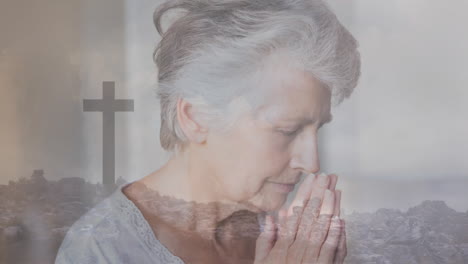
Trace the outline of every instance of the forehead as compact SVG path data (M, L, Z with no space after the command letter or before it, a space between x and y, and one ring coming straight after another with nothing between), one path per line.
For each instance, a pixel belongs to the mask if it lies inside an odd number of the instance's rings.
M280 118L286 121L299 121L303 120L310 121L314 121L318 119L325 121L331 120L330 107L331 93L325 86L310 74L304 71L292 68L280 67L273 67L265 72L262 88L264 103L259 114L270 120Z

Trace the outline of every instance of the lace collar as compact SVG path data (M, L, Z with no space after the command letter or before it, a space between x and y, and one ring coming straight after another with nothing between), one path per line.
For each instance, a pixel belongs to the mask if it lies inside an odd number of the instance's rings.
M125 196L125 195L122 191L122 189L134 182L128 182L130 183L121 184L114 192L111 196L112 196L111 200L115 201L116 208L119 214L126 218L127 222L131 224L136 230L143 243L150 249L150 253L155 260L162 261L157 263L180 264L184 264L184 262L178 257L172 254L156 237L151 227L135 204Z

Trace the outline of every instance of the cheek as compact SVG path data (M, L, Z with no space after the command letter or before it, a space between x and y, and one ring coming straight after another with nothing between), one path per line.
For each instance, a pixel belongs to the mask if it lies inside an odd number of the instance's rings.
M277 178L287 169L289 162L289 152L288 145L279 137L275 137L274 133L264 133L260 136L254 137L248 137L243 143L246 147L242 155L243 161L241 167L245 168L252 185L258 188L269 178Z
M264 196L265 193L270 193L268 190L268 184L265 182L270 179L277 178L283 172L283 167L278 166L278 163L275 163L268 159L246 153L245 155L240 155L240 157L236 159L235 165L231 164L233 169L229 173L223 174L226 176L224 180L225 192L230 194L231 199L238 201L246 201L258 196Z
M257 200L256 206L260 208L266 207L271 208L283 204L286 196L275 191L270 184L266 182L268 180L277 179L284 173L287 163L280 153L268 151L260 155L250 155L253 153L260 153L258 152L251 152L251 154L246 153L244 161L242 166L239 166L237 177L232 177L231 186L235 186L238 201Z
M252 170L256 171L258 175L262 175L266 177L277 178L287 169L289 162L289 153L288 148L284 147L283 144L274 141L267 138L258 141L255 150L251 152L249 158L251 161L252 166Z
M223 178L225 190L233 200L247 200L264 192L266 193L264 186L265 181L272 178L278 178L288 166L289 159L288 150L289 145L283 137L269 130L254 128L246 126L245 129L241 129L218 141L221 148L217 148L218 157L212 157L220 166L218 168Z

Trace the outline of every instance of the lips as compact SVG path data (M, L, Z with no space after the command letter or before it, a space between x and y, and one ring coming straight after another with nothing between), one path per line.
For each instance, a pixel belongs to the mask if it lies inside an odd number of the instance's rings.
M286 183L272 182L273 183L279 184L290 185L294 185L298 183L296 182Z
M281 182L269 181L267 182L279 184L290 185L295 185L300 181L298 180L299 181L289 182Z
M297 175L294 176L296 177L289 177L286 179L290 180L294 180L292 181L284 182L270 181L266 181L270 183L271 183L274 189L280 192L284 192L287 193L291 192L300 181L302 173Z
M294 188L296 183L282 183L271 182L276 191L283 192L287 193L290 192L295 189Z

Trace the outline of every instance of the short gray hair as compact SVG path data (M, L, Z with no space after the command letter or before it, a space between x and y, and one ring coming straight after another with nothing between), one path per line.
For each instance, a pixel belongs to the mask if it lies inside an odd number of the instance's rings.
M267 58L279 53L286 54L302 69L312 75L331 91L333 105L337 105L350 95L357 84L360 74L360 58L357 41L339 21L326 3L320 0L169 0L158 7L154 13L154 23L162 38L153 53L154 60L158 68L158 87L156 92L161 104L161 119L160 142L165 150L178 153L188 141L177 121L177 102L180 97L190 102L196 110L198 121L203 122L212 128L224 131L232 127L236 120L237 114L233 114L232 108L233 102L242 102L234 99L243 98L257 90L254 85ZM163 32L160 19L169 9L180 9L185 11ZM252 109L258 108L258 102L250 102Z

